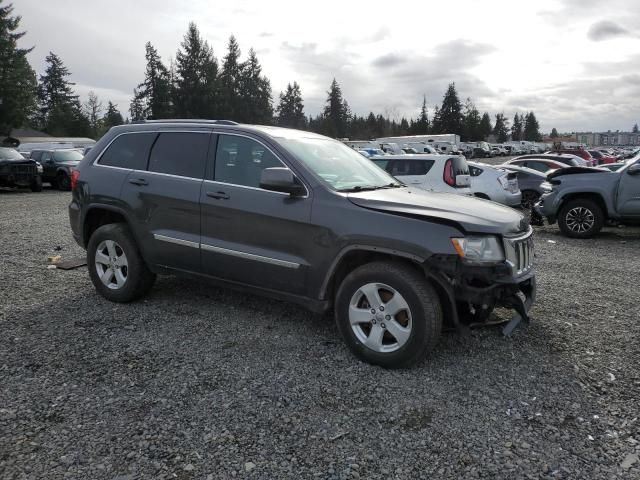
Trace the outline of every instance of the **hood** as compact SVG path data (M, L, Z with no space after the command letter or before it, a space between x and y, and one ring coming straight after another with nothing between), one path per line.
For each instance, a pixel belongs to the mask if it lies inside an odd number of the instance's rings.
M453 224L464 232L475 233L510 234L527 231L528 225L523 215L512 209L490 201L456 194L430 192L418 189L406 188L399 188L359 192L348 194L348 199L354 204L364 208L414 217L421 217L442 223Z
M34 164L35 162L34 160L22 158L23 159L8 159L4 158L4 159L0 158L0 165L6 165L27 164Z
M573 166L574 167L563 168L555 170L547 175L547 180L549 181L557 177L565 175L583 174L598 173L610 173L610 170L591 167Z

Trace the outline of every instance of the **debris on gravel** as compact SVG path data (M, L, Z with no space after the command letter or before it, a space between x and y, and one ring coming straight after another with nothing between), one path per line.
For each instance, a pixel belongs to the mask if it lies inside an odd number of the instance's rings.
M640 281L640 228L608 229L592 241L562 238L554 225L535 229L539 294L530 325L504 339L498 327L473 330L469 336L446 333L435 352L412 370L386 370L359 362L344 347L330 318L317 318L296 306L213 287L204 281L161 276L148 297L132 304L112 304L95 294L85 267L67 271L46 268L48 256L77 257L84 253L73 241L67 218L68 193L46 190L42 193L0 192L0 234L2 238L0 293L0 479L153 479L286 478L375 479L466 478L640 479L640 352L637 292Z

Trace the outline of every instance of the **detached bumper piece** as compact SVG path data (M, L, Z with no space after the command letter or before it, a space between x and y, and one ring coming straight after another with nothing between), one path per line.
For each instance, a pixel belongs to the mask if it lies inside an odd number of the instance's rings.
M460 306L472 305L476 311L485 312L484 319L488 318L488 313L495 307L501 307L514 310L514 314L503 329L503 334L508 337L522 322L529 323L528 313L535 301L536 293L536 281L534 272L528 261L508 263L490 267L480 267L464 265L452 258L444 259L434 259L425 266L426 275L445 293L449 300L449 304L445 310L458 332L464 333L466 327L461 320L465 312L460 310ZM514 272L523 271L527 272L514 275Z

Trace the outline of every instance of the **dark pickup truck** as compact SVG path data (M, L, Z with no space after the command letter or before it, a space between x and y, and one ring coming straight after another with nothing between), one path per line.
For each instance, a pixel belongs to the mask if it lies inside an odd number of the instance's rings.
M21 154L14 149L10 148L0 147L0 187L28 187L35 192L40 192L42 189L42 166L36 161L24 158Z

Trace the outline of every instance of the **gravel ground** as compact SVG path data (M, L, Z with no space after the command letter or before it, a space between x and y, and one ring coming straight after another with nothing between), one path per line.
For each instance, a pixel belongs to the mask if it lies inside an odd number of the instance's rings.
M67 194L47 190L40 194L0 191L0 230L2 239L0 289L0 479L85 478L90 479L325 478L573 478L640 478L640 372L640 348L637 297L640 275L639 228L609 229L595 240L576 241L561 237L554 226L536 230L539 297L531 325L505 340L497 327L475 330L468 338L446 333L435 352L416 368L391 372L356 361L340 340L332 320L316 318L295 306L217 288L185 279L162 277L146 300L127 305L110 304L95 293L85 268L67 272L46 269L46 257L59 252L66 258L84 253L73 243L66 215Z

